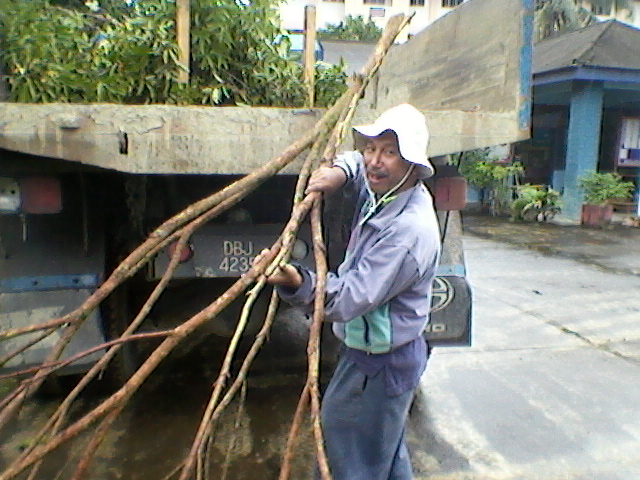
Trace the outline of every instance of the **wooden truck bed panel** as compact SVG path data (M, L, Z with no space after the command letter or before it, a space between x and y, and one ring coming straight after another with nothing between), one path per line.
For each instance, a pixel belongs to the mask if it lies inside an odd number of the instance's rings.
M514 142L529 138L531 99L531 38L533 15L533 0L471 0L460 5L404 44L392 47L358 107L354 123L369 122L387 108L403 102L411 103L426 114L431 132L430 155L434 156ZM321 110L245 107L212 107L47 104L43 105L0 103L0 148L132 173L165 174L246 174L278 155L289 145L310 129L320 117ZM293 163L287 171L293 173L299 166Z

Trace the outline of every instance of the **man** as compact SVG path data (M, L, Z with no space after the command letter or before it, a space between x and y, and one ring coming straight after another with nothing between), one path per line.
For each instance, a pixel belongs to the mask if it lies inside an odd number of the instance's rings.
M321 167L310 178L307 191L333 192L344 186L356 188L359 194L358 207L345 259L335 274L330 273L327 279L325 320L333 323L333 331L344 344L343 352L322 400L322 422L330 468L335 480L407 480L413 478L410 460L404 439L404 428L415 390L426 365L429 349L422 333L428 321L431 298L431 289L440 253L439 231L431 195L420 180L433 174L433 168L426 155L429 136L424 116L411 105L402 104L384 112L373 124L353 127L357 151L340 154L331 167ZM269 283L277 285L282 299L294 305L312 310L316 277L313 271L285 264L268 278Z

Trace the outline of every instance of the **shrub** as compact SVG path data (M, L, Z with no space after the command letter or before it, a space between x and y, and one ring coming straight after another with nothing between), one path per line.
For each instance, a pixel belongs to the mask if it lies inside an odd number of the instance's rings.
M512 220L539 221L547 221L553 218L561 209L560 192L546 186L539 186L528 184L516 187L516 194L517 198L512 202Z
M192 104L240 104L299 107L305 105L306 93L302 78L302 65L289 58L288 43L275 41L282 32L274 0L256 0L248 3L231 0L191 0L191 60L189 85L177 82L180 69L175 28L175 0L138 0L128 7L95 13L87 7L65 8L51 4L48 0L0 0L0 26L3 61L7 68L11 100L19 102L104 102L134 104L147 103ZM335 97L326 93L344 90L346 76L317 71L322 91L317 106L327 106L321 102Z
M365 22L362 16L357 16L347 15L345 21L335 25L329 25L324 29L319 29L318 34L319 38L323 39L342 40L347 40L369 42L377 41L380 37L382 33L382 29L377 26L371 19Z
M633 182L625 182L619 174L615 173L590 171L579 178L579 184L584 194L584 199L587 204L602 205L606 204L613 199L625 199L631 196L634 186Z

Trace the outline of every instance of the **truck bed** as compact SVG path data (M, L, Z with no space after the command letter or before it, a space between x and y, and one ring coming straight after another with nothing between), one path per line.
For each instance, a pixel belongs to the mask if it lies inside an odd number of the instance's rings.
M358 123L370 120L391 106L404 102L411 103L426 114L431 132L430 156L435 156L518 141L529 137L531 98L531 37L533 8L531 0L472 0L462 4L405 43L392 48L359 104L354 121ZM163 174L246 174L266 163L312 127L322 114L322 110L311 110L259 107L215 107L155 105L65 104L20 104L0 102L0 148L42 157L55 158L130 173ZM294 163L287 170L290 174L298 169Z

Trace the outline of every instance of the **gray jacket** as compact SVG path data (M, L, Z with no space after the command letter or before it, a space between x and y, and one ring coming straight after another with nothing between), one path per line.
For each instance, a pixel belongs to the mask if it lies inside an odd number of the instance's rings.
M346 152L333 163L345 171L348 179L346 187L350 185L358 189L361 207L356 219L345 257L336 274L330 273L327 279L325 321L334 322L333 331L347 346L372 353L385 353L413 340L421 334L428 322L431 299L431 290L440 254L440 235L431 195L422 183L402 192L379 208L372 209L374 198L367 186L362 158L360 152ZM301 268L304 281L298 289L279 288L279 293L284 300L293 305L306 307L307 311L312 312L316 277L313 271Z

